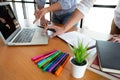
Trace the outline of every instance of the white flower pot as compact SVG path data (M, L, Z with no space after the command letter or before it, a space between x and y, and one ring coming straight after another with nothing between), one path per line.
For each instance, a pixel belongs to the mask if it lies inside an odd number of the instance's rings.
M70 62L72 65L72 76L75 78L82 78L84 76L88 63L87 59L86 61L86 64L81 66L82 65L76 65L72 62L71 61L73 58L73 56L70 60Z

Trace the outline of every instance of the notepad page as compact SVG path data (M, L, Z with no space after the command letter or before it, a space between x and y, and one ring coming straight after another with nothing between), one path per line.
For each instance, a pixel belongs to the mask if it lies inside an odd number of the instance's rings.
M80 34L82 33L75 31L71 31L73 32L68 32L57 36L67 42L69 44L73 46L77 46L78 45L78 41L82 41L84 45L90 44L88 45L89 47L95 45L96 44L96 40L93 39L89 37L84 35L85 34Z

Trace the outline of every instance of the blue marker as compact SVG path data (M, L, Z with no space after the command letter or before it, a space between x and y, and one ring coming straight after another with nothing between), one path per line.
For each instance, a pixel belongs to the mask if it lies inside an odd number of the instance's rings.
M57 58L52 61L46 66L41 70L45 71L49 71L48 70L53 63L60 57L64 54L62 53L60 54L56 57Z
M64 55L59 59L57 60L59 61L57 61L53 64L49 70L49 72L53 72L51 71L63 60L65 56L66 56L68 55L64 53Z
M57 61L58 63L60 59L61 60L63 57L64 55L65 57L65 53L63 53L52 63L54 64L50 64L52 65L46 70L49 71L50 71L52 67L56 65Z

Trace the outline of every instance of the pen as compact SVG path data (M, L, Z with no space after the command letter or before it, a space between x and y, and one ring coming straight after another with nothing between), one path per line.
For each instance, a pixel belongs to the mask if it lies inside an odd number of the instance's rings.
M67 63L71 56L69 55L63 64L59 67L55 73L56 76L59 76L63 69L66 63Z
M53 29L47 29L53 32L57 32ZM39 26L37 27L43 28L45 27Z
M87 51L88 50L89 50L96 47L96 45L95 45L88 47Z
M63 64L69 55L68 53L63 59L52 71L53 75L59 67Z
M30 59L34 60L33 61L37 59L47 55L57 51L58 50L54 50L49 52L48 52L44 54L41 54Z

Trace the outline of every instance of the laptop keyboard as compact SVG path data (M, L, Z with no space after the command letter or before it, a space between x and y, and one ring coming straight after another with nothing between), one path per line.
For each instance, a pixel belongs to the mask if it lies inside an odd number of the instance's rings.
M32 39L35 32L35 29L23 29L20 33L15 39L13 42L18 43L24 43L31 42Z

